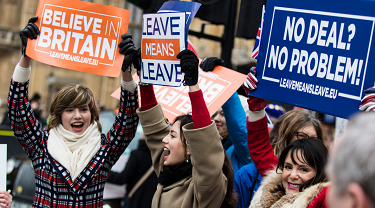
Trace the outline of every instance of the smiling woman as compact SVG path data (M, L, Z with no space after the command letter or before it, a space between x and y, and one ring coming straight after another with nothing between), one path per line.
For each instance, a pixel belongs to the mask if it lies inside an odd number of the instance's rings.
M88 105L86 105L82 107L71 108L67 108L61 115L62 124L65 129L79 135L83 134L88 127L91 122L91 114L89 110Z
M280 156L278 165L276 169L269 172L269 174L265 177L261 186L256 193L251 203L250 208L261 207L282 207L289 207L287 206L304 208L321 207L325 207L325 195L328 185L326 176L324 171L328 156L328 151L322 142L318 140L310 138L297 140L288 145L282 152Z
M97 123L100 133L102 129L99 120L99 110L95 103L93 92L88 88L84 87L80 85L75 86L67 86L60 90L56 95L51 105L50 114L50 121L47 127L49 130L55 127L59 124L62 124L65 129L72 132L81 135L88 127L88 126L97 121Z
M247 138L250 155L254 162L255 166L246 166L241 172L241 176L236 178L235 184L240 190L244 190L240 194L244 202L247 203L251 200L251 195L246 193L249 189L245 190L243 185L239 183L244 178L253 181L256 177L253 170L255 168L264 179L262 186L273 181L271 186L278 184L282 187L278 191L278 196L293 203L295 198L292 197L296 194L300 194L302 190L311 185L309 178L316 171L316 177L320 179L312 184L321 182L325 180L321 180L319 172L324 168L325 159L319 163L309 158L315 158L314 154L321 154L321 152L314 152L313 148L300 148L304 151L298 152L293 150L289 157L287 157L289 152L289 145L299 143L303 143L306 139L322 144L322 128L319 120L307 112L295 110L290 111L281 116L269 133L267 121L265 114L266 100L252 96L250 92L257 88L255 74L250 72L247 79L243 85L244 89L248 93L249 115L247 123ZM316 208L326 207L325 202L326 190L325 186L320 186L309 197L313 199L310 204L299 204L292 207L300 207ZM284 185L281 182L281 174L276 175L275 166L284 173L285 178ZM262 206L258 204L253 206L254 198L251 202L251 207L270 207L274 201L267 204L270 206ZM262 191L261 187L257 193ZM272 195L265 194L265 197ZM310 175L301 173L310 173ZM302 174L296 174L297 172Z

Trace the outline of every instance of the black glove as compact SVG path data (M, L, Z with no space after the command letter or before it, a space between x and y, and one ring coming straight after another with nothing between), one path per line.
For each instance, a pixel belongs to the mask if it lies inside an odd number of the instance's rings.
M136 50L137 50L133 42L132 37L129 33L121 35L122 40L123 39L118 45L119 49L120 47L119 53L123 54L125 55L122 66L121 70L124 72L128 69L132 62L135 57Z
M133 61L133 64L137 71L137 75L139 76L140 74L142 63L142 59L141 48L138 48L136 52L134 53L135 55L135 57Z
M41 34L40 33L40 31L38 28L35 24L35 23L38 19L38 16L33 16L35 17L30 18L27 25L26 26L20 33L20 37L22 45L21 49L22 55L24 55L26 54L26 50L28 38L33 39L37 39L37 35Z
M193 85L197 84L198 80L198 76L199 72L198 71L198 67L199 61L196 55L191 50L187 49L186 49L182 51L177 55L177 59L181 59L180 62L181 72L185 73L184 78L184 85L192 86Z
M203 71L207 72L209 71L213 71L215 67L219 65L222 66L224 65L224 60L220 59L222 58L214 57L209 57L211 58L206 58L201 62L200 67L201 67Z

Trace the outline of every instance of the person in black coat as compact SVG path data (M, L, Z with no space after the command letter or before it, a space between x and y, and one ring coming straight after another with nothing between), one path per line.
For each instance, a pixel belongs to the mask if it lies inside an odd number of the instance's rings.
M139 139L138 149L132 151L130 155L129 159L124 170L120 173L111 171L108 177L108 182L120 185L127 184L126 188L127 194L132 190L135 185L142 177L152 165L151 154L149 149L144 139ZM151 175L142 183L134 193L132 197L128 199L127 204L127 208L150 208L153 196L156 190L157 184L157 177L154 171L152 171Z

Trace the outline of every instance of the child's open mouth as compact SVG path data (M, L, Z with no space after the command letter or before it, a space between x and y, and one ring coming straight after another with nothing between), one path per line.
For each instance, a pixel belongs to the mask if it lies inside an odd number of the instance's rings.
M83 123L81 122L75 122L77 123L72 123L71 126L74 131L81 131L83 127Z

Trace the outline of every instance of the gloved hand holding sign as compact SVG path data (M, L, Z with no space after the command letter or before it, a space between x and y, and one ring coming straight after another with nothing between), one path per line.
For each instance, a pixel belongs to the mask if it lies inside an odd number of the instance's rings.
M24 29L20 31L20 37L22 45L21 49L22 55L26 55L26 50L28 38L33 39L37 39L37 35L41 34L39 29L35 24L35 23L38 19L38 16L33 16L35 17L30 18L28 22L28 23Z
M184 85L193 86L191 85L196 85L198 81L198 73L199 75L198 68L199 60L197 56L191 50L187 49L186 49L182 51L177 55L177 59L181 59L180 61L181 73L182 71L185 75L184 76Z
M359 110L364 111L375 111L375 85L374 87L368 88L368 89L364 91L365 97L361 100L362 104L362 105L359 106Z
M125 72L126 68L127 70L135 58L135 54L137 51L137 50L133 42L132 37L129 33L121 35L122 40L123 39L118 45L119 49L120 47L119 53L123 54L125 55L122 66L121 70L124 72Z
M257 89L258 80L257 80L255 76L256 74L256 68L254 67L252 67L249 72L245 81L242 85L248 97L247 103L248 101L250 111L258 111L266 107L267 106L267 102L265 99L254 97L250 95L249 96L250 91L253 91Z
M200 67L201 67L203 71L207 72L209 71L213 71L215 67L219 65L222 66L224 65L224 60L220 59L222 58L214 57L209 57L211 58L206 58L201 62Z

